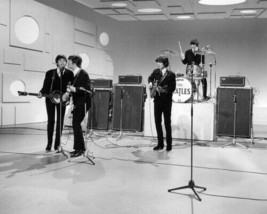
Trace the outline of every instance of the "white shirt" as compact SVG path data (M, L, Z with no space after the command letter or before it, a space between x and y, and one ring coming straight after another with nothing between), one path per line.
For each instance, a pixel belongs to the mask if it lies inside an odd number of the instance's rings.
M76 76L76 75L80 70L80 68L78 67L73 70L74 76Z
M163 77L166 72L167 70L167 68L164 68L163 67L162 72Z
M60 68L57 67L57 73L60 78L61 71L60 73ZM63 69L62 73L64 76L65 69L64 67L64 71Z

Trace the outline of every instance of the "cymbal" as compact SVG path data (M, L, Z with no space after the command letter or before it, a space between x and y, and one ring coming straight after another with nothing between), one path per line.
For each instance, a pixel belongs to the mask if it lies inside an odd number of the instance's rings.
M216 52L212 51L214 50L208 49L206 51L207 54L212 54L210 55L214 54L215 56Z
M203 54L204 52L205 51L199 49L193 52L196 54Z
M217 53L215 52L208 46L204 47L200 49L207 54L212 54L210 55L215 54Z
M164 49L166 50L162 50L160 51L167 54L176 55L177 55L177 52L173 50L169 49Z

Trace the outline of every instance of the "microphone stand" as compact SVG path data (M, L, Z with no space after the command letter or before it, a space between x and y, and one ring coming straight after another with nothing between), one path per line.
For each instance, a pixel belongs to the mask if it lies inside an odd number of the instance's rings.
M199 201L201 201L201 199L195 189L196 188L204 190L202 192L206 190L206 188L205 187L197 186L193 180L193 93L191 93L191 163L190 167L191 171L191 177L189 182L188 185L175 188L167 190L169 191L167 192L171 192L177 190L186 189L191 188L194 193ZM193 86L191 84L191 91L193 90ZM193 74L191 77L191 82L193 79Z
M62 95L62 82L63 72L66 69L64 68L62 72L62 69L60 69L60 116L59 114L60 121L59 126L60 124L59 131L59 152L61 152L65 157L69 159L69 154L67 154L65 150L63 148L61 144L62 144L61 140L62 134L62 127L63 123L62 112L62 102L63 104Z
M121 139L123 135L122 128L122 121L123 123L122 119L123 107L123 88L121 85L121 92L120 107L120 133L116 140L117 141Z

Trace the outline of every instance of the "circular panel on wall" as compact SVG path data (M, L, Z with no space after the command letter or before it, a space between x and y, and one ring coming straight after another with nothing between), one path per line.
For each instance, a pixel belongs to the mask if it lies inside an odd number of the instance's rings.
M85 69L89 66L90 62L90 60L89 56L85 53L82 53L78 55L82 58L82 63L81 67L84 69Z
M18 91L25 91L26 87L25 83L21 80L14 80L10 85L9 89L10 89L11 94L14 96L18 96Z
M23 16L16 22L15 27L15 34L16 36L19 40L20 41L25 44L31 44L35 42L38 39L39 35L39 26L37 22L34 18L27 16Z
M109 35L107 33L103 32L100 34L99 41L100 39L100 44L104 46L107 46L109 42Z

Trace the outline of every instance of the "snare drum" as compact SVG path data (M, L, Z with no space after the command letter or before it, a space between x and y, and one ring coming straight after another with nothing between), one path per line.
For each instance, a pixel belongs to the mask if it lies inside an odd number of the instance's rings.
M186 70L187 77L191 77L193 75L194 78L198 78L202 76L202 68L200 66L196 65L187 65Z
M183 103L189 100L191 96L192 93L191 88L191 84L189 80L183 77L178 77L180 78L176 78L176 88L173 94L173 102L182 103Z

